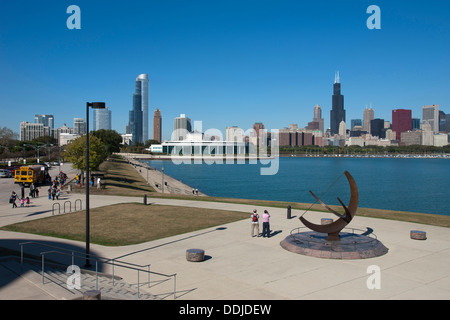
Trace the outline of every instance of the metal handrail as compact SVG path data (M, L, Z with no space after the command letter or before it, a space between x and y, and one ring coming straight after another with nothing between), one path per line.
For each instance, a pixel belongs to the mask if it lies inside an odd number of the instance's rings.
M134 270L138 271L137 272L138 284L137 282L138 297L140 297L139 289L140 285L139 272L143 271L148 274L148 288L150 288L150 274L153 274L169 278L172 277L174 278L174 299L176 299L176 273L169 275L152 271L150 271L150 264L144 265L140 265L128 262L123 261L113 258L113 259L102 257L98 257L89 258L94 260L96 264L96 289L98 289L98 262L108 264L112 264L112 278L113 286L115 285L114 280L114 267L116 266ZM87 257L85 253L73 250L66 249L54 246L33 241L27 241L29 242L20 243L21 249L21 269L23 266L23 246L29 244L35 244L52 248L59 250L53 250L42 252L40 254L42 258L42 281L44 285L44 268L45 254L51 253L55 253L65 255L70 255L72 258L72 266L74 263L74 257L83 258ZM141 269L147 267L147 270ZM92 254L87 254L89 257ZM60 252L65 251L67 252Z

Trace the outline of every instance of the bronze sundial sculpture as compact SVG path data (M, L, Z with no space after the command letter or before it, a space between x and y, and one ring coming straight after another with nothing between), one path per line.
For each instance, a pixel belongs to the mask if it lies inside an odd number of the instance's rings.
M327 241L336 241L340 240L339 234L341 230L347 226L351 221L355 215L357 210L359 199L358 189L355 181L348 171L345 171L344 173L349 183L350 187L351 194L350 199L348 206L343 203L339 197L337 198L343 207L345 211L344 215L339 214L339 213L332 209L324 203L311 191L310 192L317 201L329 211L340 218L329 224L324 225L320 225L312 223L307 220L302 216L299 218L305 226L314 231L321 233L328 233Z
M387 253L388 249L372 233L373 229L367 227L367 231L361 234L356 233L354 228L351 233L345 232L340 233L353 219L357 210L359 199L358 189L355 181L348 171L343 172L349 181L351 195L348 206L343 203L339 197L338 200L344 209L344 215L340 214L328 206L311 191L310 192L317 201L330 212L338 216L338 219L330 224L322 224L320 225L312 223L303 217L309 210L308 208L299 219L307 228L313 230L308 232L293 232L301 230L299 228L293 229L290 234L285 239L280 242L281 247L289 251L307 256L330 259L364 259L381 256ZM326 238L321 234L329 234ZM343 176L341 175L335 183Z

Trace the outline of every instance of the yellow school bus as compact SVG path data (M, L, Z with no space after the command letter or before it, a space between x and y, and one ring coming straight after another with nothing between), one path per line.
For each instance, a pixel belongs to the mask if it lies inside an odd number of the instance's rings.
M18 169L16 169L15 174L15 184L20 184L21 186L28 187L32 184L39 185L44 183L48 174L46 166L42 165L31 165L29 166L23 166Z

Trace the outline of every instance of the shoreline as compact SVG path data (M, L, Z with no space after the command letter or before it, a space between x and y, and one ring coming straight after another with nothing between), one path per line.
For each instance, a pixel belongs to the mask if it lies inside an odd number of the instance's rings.
M157 193L169 194L173 194L203 196L208 196L199 190L195 192L196 188L190 186L156 169L151 167L147 164L140 161L140 160L122 155L135 169L147 182Z
M361 159L370 158L397 159L450 159L450 154L423 155L411 154L366 154L362 155L352 154L297 154L283 153L276 156L269 156L265 157L253 156L224 155L220 156L202 155L197 156L193 155L179 156L181 155L162 155L148 154L126 153L117 153L127 158L146 160L165 160L188 161L197 161L201 160L212 161L216 160L225 161L229 160L238 161L244 161L251 160L255 161L262 160L271 160L278 157L289 158L363 158Z
M375 208L366 208L360 207L358 210L358 215L392 220L414 222L424 224L436 225L432 223L432 220L437 220L439 226L450 227L450 215L420 212L392 210ZM312 203L302 203L289 201L269 200L252 199L242 198L233 198L210 196L204 193L199 190L198 196L203 196L198 200L216 202L263 205L274 207L281 207L286 208L290 206L294 209L305 210L309 208L312 211L327 212L322 210L321 204L315 204L311 207ZM162 180L162 172L143 163L139 160L148 160L142 159L127 158L122 154L143 178L147 180L150 186L154 187L155 182L159 185ZM188 196L190 198L180 197L180 199L192 200L193 192L193 187L189 186L178 180L164 173L164 180L168 182L163 194L174 196ZM149 197L158 197L162 192L161 188L154 188L157 193L149 195ZM332 205L328 205L336 210L342 209L340 206ZM419 221L421 217L431 221L427 222ZM139 171L140 168L144 170Z

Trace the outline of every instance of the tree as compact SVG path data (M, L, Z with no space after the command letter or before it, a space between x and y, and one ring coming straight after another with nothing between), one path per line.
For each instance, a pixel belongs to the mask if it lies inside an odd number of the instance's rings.
M101 130L93 131L92 133L95 137L99 138L104 145L106 150L106 154L110 155L115 152L120 152L120 146L122 142L122 136L114 130L110 130L100 129Z
M12 146L17 139L17 136L19 136L10 129L6 127L0 127L0 145L5 146Z
M83 136L73 141L66 147L65 158L68 161L72 163L75 168L81 170L85 170L86 166L86 136ZM90 133L89 138L89 170L93 171L98 170L100 164L106 159L107 155L104 145L99 138L96 137Z

